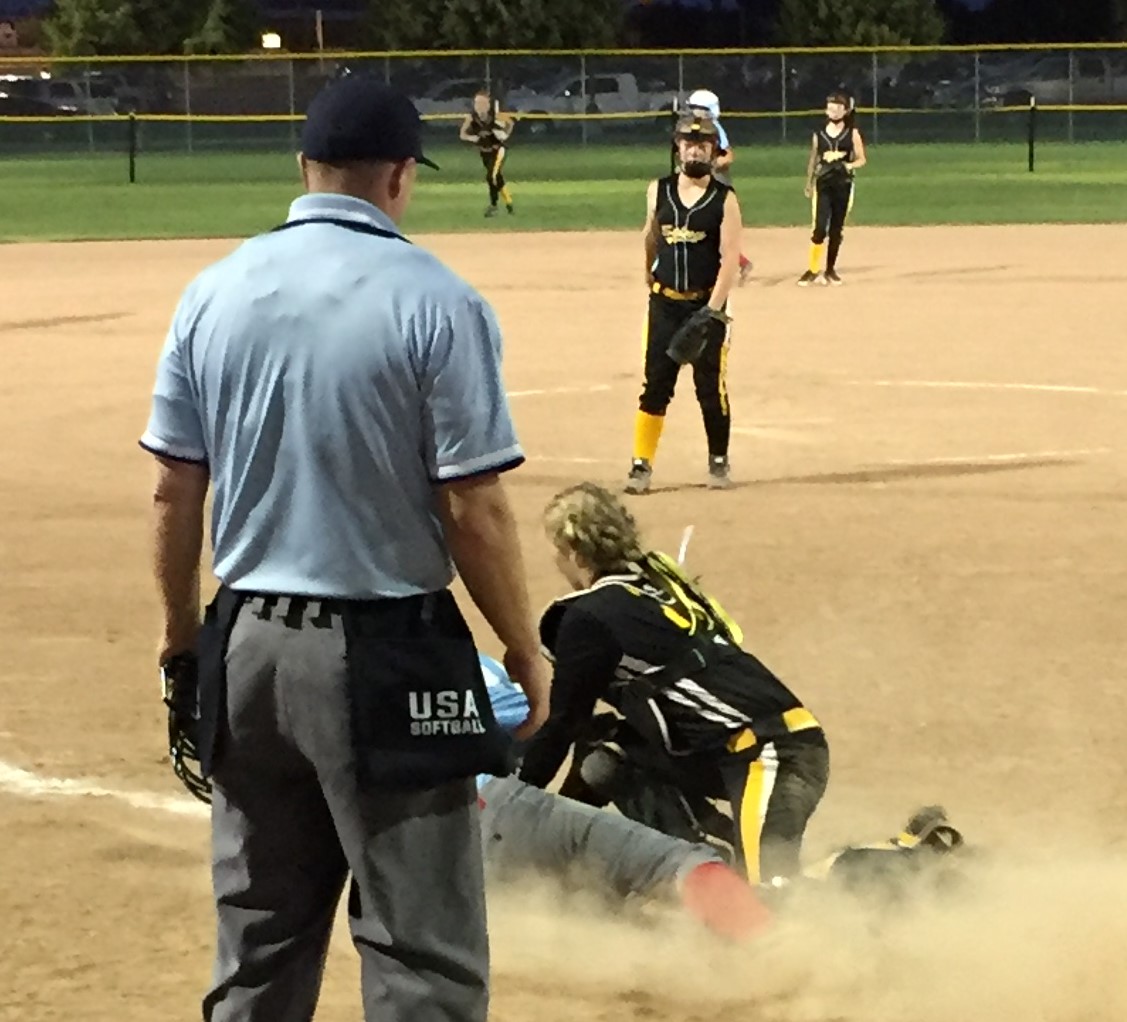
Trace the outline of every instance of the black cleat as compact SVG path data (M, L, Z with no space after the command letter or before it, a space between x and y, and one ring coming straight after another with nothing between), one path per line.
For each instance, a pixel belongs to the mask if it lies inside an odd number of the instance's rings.
M796 282L799 287L806 287L817 282L819 275L813 271L807 270Z
M708 488L713 489L727 489L731 487L730 468L728 458L724 457L711 457L709 461L709 469Z
M626 493L639 495L647 493L650 488L653 473L650 463L644 459L634 459L624 488Z

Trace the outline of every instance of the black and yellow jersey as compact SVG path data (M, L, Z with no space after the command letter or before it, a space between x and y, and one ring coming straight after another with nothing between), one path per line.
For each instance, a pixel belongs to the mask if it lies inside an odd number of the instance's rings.
M655 216L659 231L656 259L653 268L654 279L658 284L678 292L710 291L715 285L721 262L721 229L727 195L732 188L712 177L703 195L692 207L685 207L678 193L678 175L673 174L658 181Z
M521 778L542 787L555 776L573 743L582 736L600 700L612 707L633 732L672 756L711 756L746 750L796 729L818 725L796 696L762 662L741 647L742 633L717 603L695 587L666 556L650 555L650 569L664 572L661 586L642 573L600 577L590 588L561 598L551 605L541 619L541 640L554 665L550 719L531 741L521 766ZM750 733L755 737L736 746L735 740Z
M496 112L492 110L484 117L473 111L470 115L471 120L470 133L477 137L476 145L484 152L492 152L507 144L507 140L504 136L504 127L501 123ZM494 130L500 130L502 137L498 137Z
M845 164L854 160L855 156L854 133L852 128L846 127L839 136L831 136L827 131L828 126L824 126L815 133L815 141L817 148L817 161L815 179L820 183L846 182L852 179L853 173L846 168Z

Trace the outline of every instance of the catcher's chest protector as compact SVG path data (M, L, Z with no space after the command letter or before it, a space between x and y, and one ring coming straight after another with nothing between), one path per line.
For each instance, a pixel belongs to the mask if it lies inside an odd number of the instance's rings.
M678 194L678 174L660 180L658 184L656 218L661 231L654 273L655 280L665 287L678 292L710 291L715 284L720 269L720 236L726 196L730 188L713 178L702 196L690 207L685 206Z

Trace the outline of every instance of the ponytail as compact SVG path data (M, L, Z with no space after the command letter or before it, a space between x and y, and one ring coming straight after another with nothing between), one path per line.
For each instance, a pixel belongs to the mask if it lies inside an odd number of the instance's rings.
M717 633L734 645L740 645L743 640L742 630L718 602L708 595L700 588L697 580L691 579L679 564L665 553L658 551L651 551L642 555L638 564L647 581L664 593L670 603L666 608L666 613L691 635L700 632Z

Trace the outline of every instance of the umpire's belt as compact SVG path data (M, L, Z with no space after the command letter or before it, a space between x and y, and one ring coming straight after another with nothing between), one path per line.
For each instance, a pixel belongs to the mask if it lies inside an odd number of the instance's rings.
M684 291L679 291L665 286L659 283L654 282L651 287L651 293L676 301L698 301L706 298L712 293L708 290Z
M804 707L796 707L779 715L756 721L754 730L750 727L744 729L732 737L727 744L730 752L736 753L745 751L763 743L772 741L787 734L821 728L820 724L813 714Z

